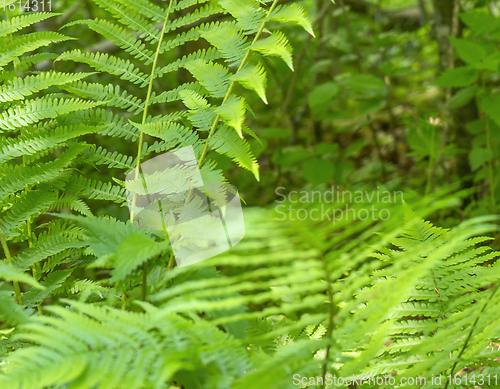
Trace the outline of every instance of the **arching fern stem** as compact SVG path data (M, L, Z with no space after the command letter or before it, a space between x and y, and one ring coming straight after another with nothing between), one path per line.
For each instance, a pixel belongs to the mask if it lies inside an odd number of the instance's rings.
M167 12L158 43L152 66L151 74L146 97L143 114L142 123L144 125L146 121L148 109L148 106L152 92L155 70L160 52L161 44L163 40L168 20L170 16L173 0L170 0ZM147 261L143 261L143 266L142 295L142 300L145 300L147 295L147 272L148 268ZM144 134L141 130L139 140L137 158L137 163L135 177L136 181L139 177L140 165L140 159L142 152L142 147ZM137 198L137 194L133 193L132 205L130 215L130 220L133 224L134 215L133 211Z

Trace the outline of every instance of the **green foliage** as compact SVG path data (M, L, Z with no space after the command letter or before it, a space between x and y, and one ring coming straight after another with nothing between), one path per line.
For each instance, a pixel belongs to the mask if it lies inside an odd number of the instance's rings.
M343 387L324 383L326 376L425 377L500 373L500 352L498 251L489 248L498 246L498 216L483 216L497 211L500 125L498 81L500 25L496 16L478 4L460 14L465 34L449 38L458 62L435 79L437 60L425 58L435 47L429 26L422 23L415 31L393 30L384 23L397 15L365 1L345 7L343 2L291 2L244 0L170 0L162 3L145 0L94 0L59 13L23 13L0 21L0 242L5 259L0 260L0 388L13 389L246 388ZM274 200L282 184L293 190L305 185L305 196L327 196L326 186L335 183L337 189L398 191L406 183L404 202L373 198L368 203L291 199L274 203L276 209L245 208L246 238L225 254L185 267L176 267L166 224L151 231L134 222L135 199L128 198L123 177L135 171L136 177L126 184L141 194L176 186L188 190L186 175L176 169L141 177L139 167L153 157L185 147L193 148L204 183L236 182L242 199L262 205ZM457 110L474 103L480 117L466 124L472 142L460 150L454 131L433 105L434 84L448 90L447 109ZM451 182L450 157L465 152L476 184L488 183L486 196L475 198L451 185L444 190L436 175ZM388 219L361 218L370 206L389 212ZM295 385L295 375L312 378L313 383ZM443 387L467 389L471 385L444 382ZM426 173L424 178L407 174L412 169ZM198 222L208 236L212 225ZM410 168L397 165L402 155ZM451 227L440 229L425 219ZM186 220L194 211L186 206ZM407 0L391 2L406 7Z

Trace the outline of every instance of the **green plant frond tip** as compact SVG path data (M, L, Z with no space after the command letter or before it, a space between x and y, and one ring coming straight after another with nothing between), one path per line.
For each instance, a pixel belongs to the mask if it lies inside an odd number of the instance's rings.
M267 56L278 56L286 63L289 68L293 71L292 50L287 38L281 31L275 31L269 36L263 39L259 40L250 46L251 49L260 53Z

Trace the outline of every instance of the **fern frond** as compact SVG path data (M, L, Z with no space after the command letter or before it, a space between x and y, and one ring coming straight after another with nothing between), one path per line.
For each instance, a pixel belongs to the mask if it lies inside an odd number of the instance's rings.
M251 32L257 31L265 19L266 13L259 5L258 1L248 0L241 0L235 1L227 0L223 0L218 3L238 21L238 28Z
M236 97L232 94L224 103L224 104L216 108L215 112L220 115L227 125L233 127L241 138L243 138L242 129L243 124L245 119L245 115L247 106L244 99L240 97Z
M145 48L145 44L134 36L128 33L125 29L107 21L102 19L96 19L92 20L81 20L69 23L63 27L68 27L73 25L84 24L88 25L93 30L112 42L135 58L147 65L153 62L154 54L151 50Z
M99 102L84 101L80 99L52 99L44 97L28 101L23 105L19 105L11 108L4 112L0 113L0 129L7 130L11 130L31 124L36 123L43 119L52 118L71 112L93 108L103 104Z
M83 215L88 217L92 217L93 215L90 209L87 204L85 204L82 200L70 195L64 194L57 199L51 207L51 210L58 212L62 210L71 210L79 213Z
M202 88L200 84L196 82L191 83L185 83L171 90L163 92L159 95L152 93L150 101L150 105L161 103L174 101L179 99L179 92L186 90L187 91L199 92ZM183 113L178 113L179 118Z
M291 54L292 50L287 38L281 31L276 31L266 38L261 39L254 43L250 47L251 49L260 53L267 56L277 56L281 58L288 66L293 72L293 67L292 56Z
M40 283L44 287L43 289L31 288L30 290L23 294L22 298L23 304L29 307L35 307L43 302L47 298L53 295L56 290L61 288L64 281L69 277L73 270L58 270L48 274L46 278Z
M207 4L207 5L197 8L192 12L185 15L181 17L176 18L167 22L166 32L176 30L182 27L190 25L195 23L202 19L210 17L219 13L223 10L218 4Z
M271 13L267 18L267 20L277 21L284 23L293 23L298 25L305 29L311 36L315 37L310 20L306 12L302 6L293 2L292 4L288 5L278 5Z
M220 51L227 62L239 65L244 58L249 45L246 38L234 25L227 23L216 25L212 28L201 33L201 36Z
M17 69L21 71L27 70L29 67L40 62L52 60L57 58L58 56L57 54L49 53L39 53L28 56L23 56L23 57L19 59L19 63L17 65Z
M235 74L230 77L231 80L237 81L243 86L248 89L254 90L263 101L267 105L267 100L265 90L267 82L265 71L261 63L256 66L247 66L242 69Z
M23 54L44 46L57 42L62 42L74 39L55 32L48 31L44 32L37 32L21 36L12 40L5 45L0 53L0 71L6 65Z
M9 81L0 87L0 102L6 102L23 99L25 97L55 85L61 85L77 81L85 77L95 73L71 73L47 72L36 75L23 78L15 78Z
M132 235L122 242L120 244L115 254L108 260L113 266L111 282L114 282L122 280L144 262L163 253L170 245L170 241L165 241L158 243L146 236L142 235Z
M134 31L139 34L139 37L147 42L151 41L155 42L158 41L161 32L155 28L152 23L137 15L137 12L135 8L135 3L132 3L131 9L122 4L118 4L109 0L95 0L97 5L110 12L123 24L129 27ZM147 8L152 10L155 6Z
M27 135L21 135L16 138L5 138L1 139L0 154L0 163L4 163L12 159L22 156L30 156L44 150L49 150L68 140L73 139L86 134L92 133L97 131L98 127L81 125L77 126L73 126L59 127L50 131L41 131Z
M179 96L180 96L185 106L188 108L189 112L188 119L190 120L194 127L201 131L208 131L211 127L216 115L215 110L209 105L207 100L200 95L194 91L190 90L184 90L179 92Z
M194 60L184 65L185 68L198 80L200 84L206 88L213 97L218 98L224 97L227 91L229 82L228 71L224 66L213 62L208 62L201 60Z
M62 60L72 60L72 61L85 63L94 68L100 71L119 76L121 79L129 81L135 84L140 84L140 87L144 87L148 84L149 80L148 76L135 67L133 63L128 60L121 59L112 55L100 53L83 53L79 50L75 50L63 53L58 57L57 61Z
M46 190L35 190L21 194L12 207L6 212L0 215L0 229L6 236L14 236L18 234L14 230L18 228L22 225L29 219L42 213L48 210L57 199L57 193Z
M167 143L172 148L188 146L192 146L196 151L199 146L199 139L196 133L192 131L192 130L177 123L160 121L159 123L151 122L145 124L135 123L131 123L141 131L147 134L161 139Z
M124 188L108 183L104 183L99 181L87 179L82 176L70 179L67 186L67 191L74 194L86 196L91 199L112 201L119 204L126 202L126 192Z
M248 143L243 139L239 137L236 133L225 126L222 126L207 142L213 149L219 153L230 157L237 165L246 169L253 173L257 180L259 180L259 167L257 162L251 153Z
M1 171L2 175L0 190L0 199L4 199L20 190L37 183L50 181L58 177L65 168L71 164L71 163L86 146L84 145L76 145L64 153L56 160L43 164L39 164L32 166L18 166L11 168L4 167Z
M91 98L97 101L106 101L107 106L115 107L124 109L135 114L142 112L144 108L144 104L142 100L132 95L126 91L121 91L120 86L110 84L106 86L98 83L88 83L80 81L74 84L61 86L61 88L69 92L84 98Z
M21 324L29 322L29 315L32 310L26 309L21 305L16 302L12 292L5 290L0 290L0 320L8 325L17 326ZM0 349L4 349L5 346L5 339L0 340ZM20 348L21 345L17 345L16 348ZM12 346L16 346L13 342ZM0 283L1 286L4 283Z
M61 15L57 13L39 12L36 13L32 13L24 14L9 19L11 20L4 20L0 22L0 37L3 37L13 33L40 21L44 20L51 17Z
M183 56L183 57L176 60L163 67L157 68L155 72L155 77L160 77L167 73L173 72L184 66L186 64L194 60L202 59L206 61L212 61L218 59L222 57L221 53L216 49L211 47L207 49L201 49L189 54Z
M16 281L25 283L39 290L43 290L45 288L38 283L35 279L21 271L15 267L4 262L5 261L0 261L0 278L7 281Z
M128 156L120 153L116 151L112 152L107 150L100 146L90 145L90 148L82 153L82 155L89 163L97 165L106 165L110 168L115 168L115 167L128 170L128 169L132 169L135 165L135 160L132 156Z

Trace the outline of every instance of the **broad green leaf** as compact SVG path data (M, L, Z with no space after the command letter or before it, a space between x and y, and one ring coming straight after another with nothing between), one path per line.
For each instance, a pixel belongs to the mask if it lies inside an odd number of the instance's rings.
M337 96L340 92L340 88L338 84L334 82L328 82L322 84L316 85L309 94L308 99L309 106L313 114L316 119L321 119L326 112L332 108L333 102L333 98Z
M300 145L296 146L292 146L281 149L276 150L273 156L273 161L278 164L284 166L289 167L294 166L299 163L305 160L311 156L311 152Z
M496 124L500 125L500 95L494 95L492 96L486 96L481 99L480 104L481 109L485 112L487 116L491 118Z
M349 74L345 73L337 77L337 81L342 85L352 91L355 97L360 98L369 98L382 97L386 95L388 91L386 86L382 80L372 75L368 74Z
M482 166L492 158L492 153L490 149L482 148L476 148L471 151L469 156L469 160L471 168L474 171L478 169Z
M443 87L463 87L468 86L478 80L479 74L478 70L474 69L470 67L466 66L467 67L461 67L454 69L448 69L443 72L437 80L437 84Z
M479 62L485 59L487 55L486 51L483 47L478 44L465 39L450 37L450 40L455 48L458 55L462 60L468 64L474 64Z
M475 97L479 89L477 85L472 85L474 86L467 87L457 92L450 100L450 108L455 109L455 108L459 108L465 105Z
M317 158L313 158L305 161L303 169L303 175L306 180L310 182L314 185L318 185L324 183L328 183L333 177L334 172L334 168L333 164L329 161L323 159Z
M461 14L460 17L465 24L477 34L479 35L491 32L497 28L496 19L490 14L489 10L485 7L486 8L473 9L468 11Z

